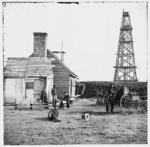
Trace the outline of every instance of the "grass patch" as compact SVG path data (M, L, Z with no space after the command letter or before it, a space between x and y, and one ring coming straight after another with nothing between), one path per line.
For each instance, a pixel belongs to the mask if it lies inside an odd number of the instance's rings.
M68 109L60 110L60 116L61 122L57 123L48 121L47 118L48 110L42 109L44 110L32 110L34 111L26 110L18 110L14 111L13 109L5 107L4 110L4 144L7 145L50 145L81 144L147 144L147 113L142 114L142 113L128 115L124 115L119 111L112 114L107 114L105 111L105 107L95 106L96 100L94 99L79 99L72 107ZM82 120L80 116L84 113L90 113L90 119L87 121Z

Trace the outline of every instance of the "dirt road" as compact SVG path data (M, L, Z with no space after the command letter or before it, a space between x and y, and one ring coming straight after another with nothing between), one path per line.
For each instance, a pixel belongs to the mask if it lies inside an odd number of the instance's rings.
M14 110L14 107L4 107L4 145L32 145L57 144L61 145L66 144L147 144L147 114L138 114L124 115L119 112L112 114L107 114L104 108L96 105L95 99L83 99L76 102L72 107L68 109L60 110L60 116L61 122L51 122L47 120L48 110L44 109L39 109L35 108L34 110ZM90 113L90 119L87 121L81 120L81 114L85 112Z

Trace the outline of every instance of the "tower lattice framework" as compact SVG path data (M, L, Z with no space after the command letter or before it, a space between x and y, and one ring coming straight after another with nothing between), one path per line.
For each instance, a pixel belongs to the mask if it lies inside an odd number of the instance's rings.
M130 17L129 13L123 11L121 26L120 31L119 42L117 55L116 62L116 66L114 66L115 70L114 79L114 81L127 82L132 82L137 81L136 69L135 62L134 51L133 46L132 29Z

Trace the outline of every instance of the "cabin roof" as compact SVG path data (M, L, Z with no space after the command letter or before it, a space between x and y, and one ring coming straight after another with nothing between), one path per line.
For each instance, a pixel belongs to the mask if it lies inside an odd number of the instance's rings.
M47 58L49 56L56 59L55 60L54 62L58 62L60 64L68 71L70 75L77 78L78 76L67 67L56 55L49 50L47 50Z
M75 78L79 77L67 67L57 56L48 49L47 50L47 58L53 58L56 60L53 62L58 62L59 64L63 66L63 68L65 68L70 75L71 76L75 77ZM33 57L33 53L29 56L32 57Z
M51 59L38 57L31 57L27 58L8 58L8 60L6 62L7 64L4 69L4 76L7 77L16 77L33 76L50 76L48 75L52 74L52 68L53 66L51 64Z

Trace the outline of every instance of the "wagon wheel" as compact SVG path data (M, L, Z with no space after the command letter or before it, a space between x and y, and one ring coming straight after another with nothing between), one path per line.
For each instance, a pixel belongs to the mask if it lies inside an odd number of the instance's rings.
M127 95L123 95L121 98L120 102L120 106L123 113L136 113L138 110L140 105L140 101L139 97L132 97L134 96L131 97Z

